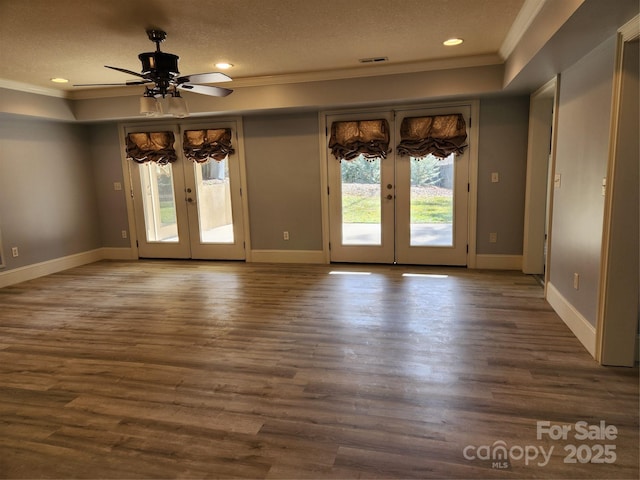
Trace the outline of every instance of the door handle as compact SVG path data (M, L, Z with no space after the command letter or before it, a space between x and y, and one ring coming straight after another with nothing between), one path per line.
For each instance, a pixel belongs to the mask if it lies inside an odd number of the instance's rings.
M387 189L392 189L393 188L392 184L387 184Z
M393 195L391 194L389 194L385 197L389 200L393 199Z
M195 203L193 199L190 197L189 197L185 200L190 203Z

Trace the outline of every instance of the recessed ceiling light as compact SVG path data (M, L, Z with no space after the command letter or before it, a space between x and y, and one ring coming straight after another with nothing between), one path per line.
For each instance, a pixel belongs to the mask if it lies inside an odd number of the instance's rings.
M53 78L51 78L50 81L56 83L68 83L69 81L68 79L57 77Z
M220 69L228 69L233 67L233 64L223 62L221 63L216 63L215 66Z
M445 40L443 43L443 45L448 46L454 46L459 45L463 43L463 39L459 38L452 38Z

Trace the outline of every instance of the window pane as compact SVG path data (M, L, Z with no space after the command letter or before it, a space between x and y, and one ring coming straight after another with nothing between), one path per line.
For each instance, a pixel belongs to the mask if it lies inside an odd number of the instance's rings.
M369 160L361 156L353 160L341 162L342 187L342 244L347 245L381 245L381 206L380 159Z
M143 204L147 242L178 242L178 231L177 227L175 197L173 187L172 164L160 165L154 162L149 162L139 165L143 198Z
M454 154L442 159L430 155L422 159L411 158L410 229L411 236L410 241L410 246L453 246L453 219Z
M200 238L201 243L234 243L234 239L230 183L229 179L228 158L220 162L213 160L203 164L195 162L197 184L197 198Z

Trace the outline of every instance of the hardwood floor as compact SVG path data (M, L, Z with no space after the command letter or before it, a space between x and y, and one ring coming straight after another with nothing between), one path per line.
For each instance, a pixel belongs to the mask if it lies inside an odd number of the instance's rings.
M599 367L541 296L543 291L534 278L517 273L400 266L280 265L184 261L144 261L136 262L99 262L0 290L0 477L14 478L638 478L638 369ZM582 420L594 430L602 421L618 430L615 438L578 440ZM571 427L566 440L537 435L537 422L548 422L553 433L563 425ZM614 463L564 463L565 459L612 459ZM500 459L500 445L510 451L508 462ZM595 445L613 445L604 457ZM541 448L552 453L544 465Z

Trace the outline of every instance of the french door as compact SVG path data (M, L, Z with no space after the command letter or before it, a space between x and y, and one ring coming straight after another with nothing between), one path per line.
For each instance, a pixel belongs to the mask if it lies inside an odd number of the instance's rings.
M396 155L395 147L400 136L400 126L403 118L461 113L466 120L470 118L470 106L327 116L327 124L337 121L386 119L391 127L390 138L391 151L386 158L368 159L361 156L349 161L338 161L328 152L330 236L330 260L336 262L355 262L448 265L467 265L467 256L469 153L454 154L442 159L430 155L421 159Z
M133 194L133 200L139 256L147 258L179 258L240 260L245 258L241 180L240 149L235 134L237 130L236 122L211 123L178 127L174 125L157 125L147 127L147 131L173 131L175 136L175 148L178 158L176 162L163 165L153 162L138 164L129 160ZM198 128L213 129L229 127L234 135L234 153L221 161L210 160L205 163L199 163L186 159L182 153L182 136L184 131ZM131 128L139 132L145 129Z

